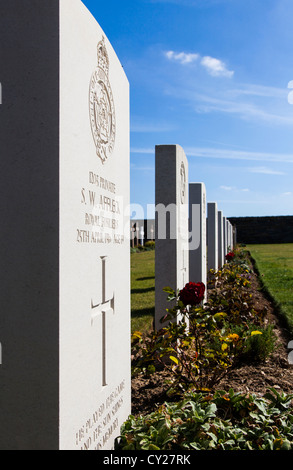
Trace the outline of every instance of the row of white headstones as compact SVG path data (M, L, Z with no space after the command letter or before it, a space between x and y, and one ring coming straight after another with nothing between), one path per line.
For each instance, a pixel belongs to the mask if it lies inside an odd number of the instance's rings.
M207 202L205 183L188 182L188 162L183 149L177 145L161 145L156 147L156 184L155 257L155 328L160 330L161 324L160 320L164 315L166 308L170 308L166 300L167 294L163 291L163 287L170 287L176 291L180 290L189 282L202 282L207 287L208 271L220 269L225 263L227 253L233 249L235 244L235 229L219 208L217 202Z

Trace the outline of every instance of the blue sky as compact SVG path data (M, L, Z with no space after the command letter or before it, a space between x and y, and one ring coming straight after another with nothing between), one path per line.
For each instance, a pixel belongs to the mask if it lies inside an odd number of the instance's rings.
M106 0L84 0L85 4L99 23L116 51L130 83L131 144L131 203L142 205L145 217L148 205L155 204L155 144L178 144L184 148L189 163L189 182L205 182L208 202L218 202L218 207L227 217L242 216L293 215L293 0Z

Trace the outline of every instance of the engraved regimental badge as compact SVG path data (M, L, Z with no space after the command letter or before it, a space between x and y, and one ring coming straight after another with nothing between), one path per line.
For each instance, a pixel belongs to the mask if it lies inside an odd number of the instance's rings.
M115 114L114 103L111 88L109 81L109 57L105 45L104 36L97 46L98 65L92 76L90 84L90 94L89 98L90 104L90 117L92 132L96 148L96 152L103 164L111 154L114 148L116 127L115 129Z

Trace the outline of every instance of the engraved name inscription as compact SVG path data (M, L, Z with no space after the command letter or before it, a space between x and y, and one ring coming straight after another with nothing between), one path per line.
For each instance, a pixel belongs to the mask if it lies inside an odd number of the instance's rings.
M82 224L77 230L76 239L78 243L112 244L123 244L125 240L123 226L123 198L116 194L116 184L95 173L90 171L88 177L88 185L81 188L80 193L80 202L85 209Z

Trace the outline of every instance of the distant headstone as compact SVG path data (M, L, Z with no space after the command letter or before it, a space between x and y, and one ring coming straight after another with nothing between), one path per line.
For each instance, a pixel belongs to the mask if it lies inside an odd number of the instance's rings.
M144 227L143 224L140 228L140 243L142 247L144 244Z
M166 313L166 308L170 308L171 304L166 301L167 295L163 290L164 287L170 287L175 290L182 288L189 280L188 237L188 162L183 149L177 145L160 145L156 147L156 195L155 199L156 203L155 240L156 245L155 258L155 327L157 330L162 328L160 320Z
M206 254L207 250L206 235L206 189L204 183L189 183L189 231L190 235L189 248L189 280L192 282L202 282L207 286L207 261ZM205 294L206 296L207 289L206 288Z
M208 255L207 253L208 260L207 264L208 266L208 270L212 269L217 271L218 267L218 217L217 202L210 202L207 204L208 212L208 217L207 222L208 230L208 243L207 241L208 247Z
M237 243L237 227L235 226L233 226L233 246L235 247Z
M151 237L151 241L154 241L154 236L155 238L154 233L155 232L153 226L153 225L151 225L150 232Z
M228 240L228 250L231 251L232 251L234 247L233 236L233 227L230 221L227 218L227 222Z
M138 223L136 223L135 226L135 245L138 246L139 244L139 237L140 227Z
M233 251L234 247L234 228L231 222L230 222L231 238L231 248Z
M222 211L218 211L218 267L219 269L223 266L224 262L224 245L223 226L223 213Z
M3 356L0 368L0 448L4 450L48 450L111 449L123 423L130 413L130 282L129 235L127 242L123 233L129 233L129 219L124 217L124 209L129 203L129 84L116 55L101 28L79 0L1 0L0 31L0 78L3 88L3 103L0 107L1 175L2 202L1 209L1 305L0 338Z
M131 224L131 245L133 249L135 245L135 236L136 228L136 224L132 223Z
M226 256L228 251L227 250L227 221L225 216L223 216L223 238L224 256L224 263L225 261L225 256Z
M229 220L227 218L227 248L228 252L230 252L232 247L231 246L231 225Z

